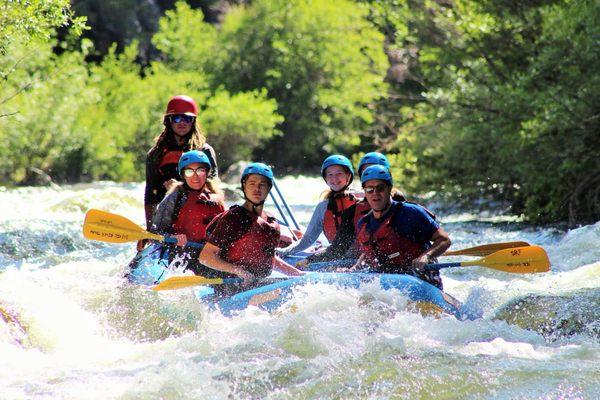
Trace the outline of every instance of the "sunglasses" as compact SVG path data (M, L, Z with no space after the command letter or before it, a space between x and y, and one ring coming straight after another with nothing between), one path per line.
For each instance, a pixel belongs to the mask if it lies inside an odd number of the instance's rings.
M183 114L179 114L175 115L171 115L170 118L171 122L176 123L185 122L183 123L188 123L188 124L193 122L195 118L194 116L191 116Z
M189 168L185 168L183 171L184 176L188 178L190 178L195 174L199 176L200 176L207 173L208 171L209 170L205 167L198 167L200 168L193 169Z
M364 189L365 193L368 194L372 194L376 192L378 193L382 193L386 190L388 186L384 184L380 184L376 186L365 186Z

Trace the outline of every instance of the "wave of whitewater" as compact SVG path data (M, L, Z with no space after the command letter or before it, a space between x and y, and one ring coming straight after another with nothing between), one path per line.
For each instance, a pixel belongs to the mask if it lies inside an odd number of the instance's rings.
M56 188L22 188L0 192L0 399L314 399L441 399L597 399L600 392L600 222L566 232L557 228L529 226L503 217L491 218L466 213L439 216L456 249L492 242L523 240L546 247L552 264L552 273L516 275L475 267L443 271L446 292L484 311L482 320L462 322L450 317L426 318L406 310L406 299L397 292L385 292L372 285L345 290L323 285L300 287L285 308L272 314L251 308L230 319L196 302L189 290L156 293L127 285L122 278L125 266L134 254L133 244L110 244L85 240L80 233L84 215L90 207L117 213L143 224L143 185L102 182ZM299 220L306 224L324 186L321 179L289 177L278 182Z

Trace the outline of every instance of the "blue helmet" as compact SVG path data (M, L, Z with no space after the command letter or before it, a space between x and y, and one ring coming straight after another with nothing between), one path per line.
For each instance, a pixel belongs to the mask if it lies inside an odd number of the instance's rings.
M342 155L337 154L333 155L327 157L323 162L321 169L321 174L325 179L325 172L327 168L334 165L338 165L347 168L351 175L350 181L348 183L349 186L352 181L354 176L354 170L352 164L348 158Z
M247 176L251 174L258 174L263 176L267 178L272 186L273 184L274 176L271 168L267 165L263 163L257 162L252 163L248 164L242 173L241 179L242 185L245 181Z
M390 167L389 161L385 155L379 152L369 152L364 155L360 160L358 167L359 175L361 175L361 168L367 164L381 165L389 169Z
M182 154L179 160L178 165L178 173L181 174L184 168L189 165L195 163L207 164L210 173L211 166L210 161L207 155L203 152L196 150L192 150Z
M391 187L393 184L392 176L387 168L381 165L372 165L367 167L361 176L361 184L364 185L368 181L377 179L387 181Z

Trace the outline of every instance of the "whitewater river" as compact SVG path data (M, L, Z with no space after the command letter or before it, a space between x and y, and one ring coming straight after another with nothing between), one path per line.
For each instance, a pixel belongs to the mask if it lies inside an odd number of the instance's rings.
M81 237L82 222L87 209L96 208L119 214L142 224L143 184L98 183L91 185L0 190L0 400L11 399L487 399L600 399L600 223L568 231L553 227L531 227L508 217L493 217L477 214L440 212L440 219L453 240L455 249L496 242L522 240L545 247L552 263L552 273L516 275L475 267L443 271L446 292L484 311L482 320L462 322L450 316L437 319L416 314L406 309L406 300L399 292L386 292L369 285L357 290L318 285L304 287L279 311L273 314L250 308L234 318L226 318L194 300L190 289L158 293L127 285L123 278L124 267L134 254L133 245L92 242ZM305 224L323 186L321 179L284 179L279 184L299 219Z

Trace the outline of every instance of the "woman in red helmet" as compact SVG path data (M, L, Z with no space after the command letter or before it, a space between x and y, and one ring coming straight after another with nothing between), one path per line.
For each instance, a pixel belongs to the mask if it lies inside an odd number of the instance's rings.
M178 161L183 153L192 150L199 150L206 154L210 162L210 172L209 179L218 179L218 173L215 150L205 142L207 141L197 118L198 114L198 106L190 96L179 95L171 98L167 105L163 121L164 129L161 134L156 137L154 145L147 154L146 169L146 185L144 198L145 212L147 227L151 228L151 220L157 206L165 196L168 191L181 184L178 169Z

